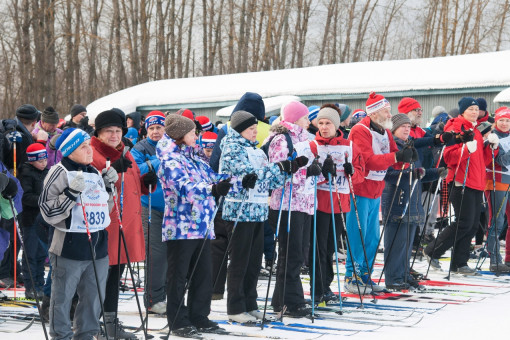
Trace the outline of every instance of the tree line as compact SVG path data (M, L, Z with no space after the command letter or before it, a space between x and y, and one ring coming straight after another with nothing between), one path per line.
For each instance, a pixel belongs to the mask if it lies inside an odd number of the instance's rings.
M494 51L510 48L510 28L508 24L510 0L428 0L420 1L386 0L127 0L5 0L0 5L3 20L0 24L0 90L1 118L12 117L17 106L30 102L41 109L51 105L64 115L74 103L87 104L100 97L127 87L153 80L281 69L350 62L430 57Z

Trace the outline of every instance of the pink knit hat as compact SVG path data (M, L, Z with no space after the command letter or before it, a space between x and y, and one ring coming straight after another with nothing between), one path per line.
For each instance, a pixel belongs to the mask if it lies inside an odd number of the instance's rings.
M307 116L309 112L307 106L306 106L300 102L296 101L292 101L284 105L284 106L282 110L283 121L290 123L294 123L295 122L304 116Z

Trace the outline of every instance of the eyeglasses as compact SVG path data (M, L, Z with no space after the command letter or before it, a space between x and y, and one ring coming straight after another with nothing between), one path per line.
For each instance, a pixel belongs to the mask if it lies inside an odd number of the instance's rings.
M419 112L417 113L423 112L423 109L422 108L419 108L411 110L414 111Z

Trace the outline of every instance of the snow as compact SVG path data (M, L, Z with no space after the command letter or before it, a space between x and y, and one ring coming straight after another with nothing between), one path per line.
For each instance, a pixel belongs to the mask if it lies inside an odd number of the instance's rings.
M238 100L247 91L259 93L263 98L287 95L303 96L307 95L352 94L368 93L372 91L384 92L395 91L451 89L496 86L510 86L510 73L508 69L510 50L496 52L432 58L351 63L327 65L303 68L177 79L159 80L138 85L116 92L90 103L87 107L88 115L92 123L98 113L116 106L127 113L134 111L137 107L150 105L195 104ZM483 64L483 72L478 71Z
M497 103L509 103L510 101L510 88L507 88L499 93L494 99L494 102Z

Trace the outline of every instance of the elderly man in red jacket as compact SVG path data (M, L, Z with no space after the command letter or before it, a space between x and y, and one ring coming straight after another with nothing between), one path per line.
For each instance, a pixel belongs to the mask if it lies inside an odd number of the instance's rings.
M380 232L379 227L379 216L380 198L385 185L384 180L388 167L401 168L403 164L394 164L398 162L410 163L418 154L413 147L407 147L399 151L390 131L392 126L391 117L391 105L382 95L377 95L372 91L366 103L366 110L367 116L352 128L348 138L360 147L365 164L365 181L354 185L354 193L357 204L358 214L355 213L354 202L351 201L351 208L347 215L346 228L350 240L351 250L346 261L345 289L356 294L358 283L363 293L369 293L373 290L382 292L383 288L370 281L369 271L372 266L372 262L377 250ZM366 260L358 228L358 216L366 252ZM355 270L350 257L352 252Z

